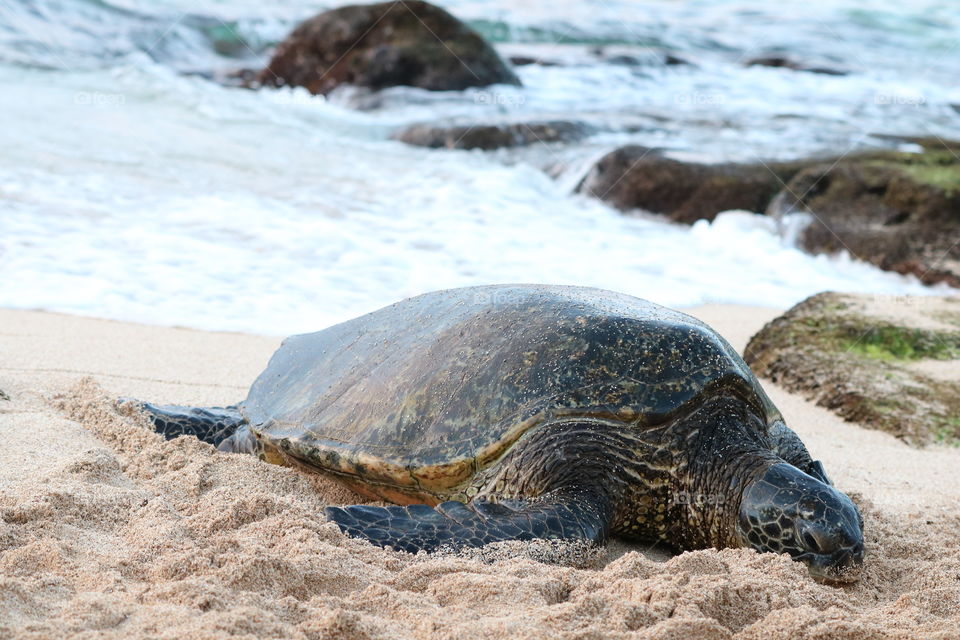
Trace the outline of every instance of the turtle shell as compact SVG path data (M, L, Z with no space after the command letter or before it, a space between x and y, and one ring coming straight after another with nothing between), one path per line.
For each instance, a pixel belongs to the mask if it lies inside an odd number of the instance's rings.
M520 438L546 423L573 418L596 418L597 428L649 428L663 423L722 388L732 389L770 423L780 417L745 362L721 336L695 318L630 296L598 289L558 286L506 285L445 290L411 298L327 329L286 339L253 385L241 408L257 436L299 463L352 477L362 483L447 495L505 453Z

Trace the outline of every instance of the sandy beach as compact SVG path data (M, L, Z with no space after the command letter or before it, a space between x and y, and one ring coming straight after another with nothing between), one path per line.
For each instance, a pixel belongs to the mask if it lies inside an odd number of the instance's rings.
M147 326L41 312L0 310L0 389L11 398L0 403L0 563L0 638L799 638L960 638L960 448L912 448L888 435L849 424L820 408L765 381L767 392L840 488L851 495L864 512L868 556L862 581L844 588L819 584L787 557L744 550L704 550L673 557L616 541L599 551L537 543L508 543L464 555L413 556L382 550L344 536L322 516L323 505L361 502L361 498L323 478L229 454L188 438L164 442L136 414L118 409L113 399L126 396L164 403L211 405L238 402L281 338ZM738 349L780 310L720 305L686 310L714 326Z

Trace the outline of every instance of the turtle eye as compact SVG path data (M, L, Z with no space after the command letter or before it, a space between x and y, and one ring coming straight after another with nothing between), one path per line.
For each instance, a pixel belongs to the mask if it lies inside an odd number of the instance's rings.
M834 532L819 524L809 523L801 527L799 534L799 541L809 550L819 554L832 554L843 545L842 539Z

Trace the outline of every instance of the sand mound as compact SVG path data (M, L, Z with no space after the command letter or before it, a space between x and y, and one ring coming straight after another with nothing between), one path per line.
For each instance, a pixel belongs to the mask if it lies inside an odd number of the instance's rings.
M322 517L322 506L362 500L324 478L259 462L251 457L219 453L194 439L161 440L128 408L119 408L89 379L54 400L46 410L82 424L103 446L83 447L12 488L0 484L0 637L112 637L487 638L958 638L960 625L960 510L919 518L882 510L856 495L865 515L869 557L861 582L838 588L813 582L801 566L784 557L744 550L698 551L659 561L621 543L600 552L573 545L507 543L463 554L412 555L385 551L343 536ZM12 410L32 400L15 395Z

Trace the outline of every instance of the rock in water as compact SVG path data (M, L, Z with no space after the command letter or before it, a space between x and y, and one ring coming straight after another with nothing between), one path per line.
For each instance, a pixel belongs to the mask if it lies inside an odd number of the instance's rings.
M828 67L807 65L781 56L763 56L747 60L744 64L746 66L762 66L778 68L783 68L795 71L800 71L828 75L841 76L848 75L849 72L839 69Z
M258 74L259 84L267 86L302 86L314 94L327 94L342 83L375 89L404 85L431 90L457 90L500 83L519 85L519 80L497 53L480 35L443 9L422 1L409 1L347 6L322 13L300 24L278 47L268 66Z
M708 164L685 162L665 157L655 150L639 146L628 146L616 150L601 158L579 185L578 190L601 199L621 210L640 209L665 215L674 221L692 223L700 219L712 220L719 212L735 209L762 212L790 178L808 163Z
M454 124L445 126L428 123L411 125L394 134L393 138L412 145L434 148L463 149L478 149L489 150L546 143L575 142L588 136L594 129L585 123L565 121L540 122L501 124Z
M928 285L942 282L960 287L960 246L955 242L960 233L960 160L945 142L939 149L915 153L885 151L861 154L836 163L812 166L794 176L769 207L767 213L778 218L793 211L811 213L811 223L800 235L800 244L811 253L832 253L844 250L883 269L915 275Z
M960 444L960 298L865 295L822 293L803 301L767 325L751 339L745 350L745 360L758 375L764 376L865 427L883 430L915 445L939 442Z

